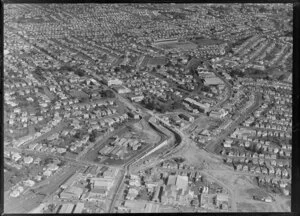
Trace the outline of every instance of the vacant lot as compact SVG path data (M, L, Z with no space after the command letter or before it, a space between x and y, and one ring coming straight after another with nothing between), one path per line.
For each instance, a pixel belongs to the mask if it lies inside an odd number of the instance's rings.
M253 188L246 190L246 191L250 197L257 196L264 196L262 197L268 196L268 193L258 188Z
M196 167L203 167L204 165L204 163L212 165L215 164L216 166L220 164L221 162L221 160L219 158L215 157L212 156L214 155L210 155L202 149L198 148L196 144L192 141L188 140L184 145L188 145L188 147L174 155L174 157L181 157L185 158L185 164L190 165Z
M189 133L198 133L203 130L207 129L212 125L216 124L216 122L210 120L207 116L203 115L201 116L200 116L187 128L186 132Z
M161 138L159 134L151 128L147 122L143 119L142 120L136 123L131 126L137 133L139 137L144 139L146 142L151 143L157 143L161 141Z
M233 171L223 170L218 169L214 170L215 169L209 169L208 172L213 176L228 186L234 193L234 200L236 200L237 206L237 211L248 212L265 212L280 211L278 212L286 211L287 208L284 208L286 204L286 200L281 199L280 197L276 197L277 202L267 203L261 201L253 200L253 194L262 195L269 195L253 183L253 176L248 176L242 175Z

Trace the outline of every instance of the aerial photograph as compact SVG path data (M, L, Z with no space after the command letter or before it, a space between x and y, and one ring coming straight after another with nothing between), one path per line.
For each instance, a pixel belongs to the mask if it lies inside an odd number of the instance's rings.
M177 3L53 4L3 4L4 92L4 125L3 132L4 146L3 173L4 213L54 214L81 213L145 213L220 212L291 212L292 108L293 20L293 4L274 3L262 4L238 3L216 4Z

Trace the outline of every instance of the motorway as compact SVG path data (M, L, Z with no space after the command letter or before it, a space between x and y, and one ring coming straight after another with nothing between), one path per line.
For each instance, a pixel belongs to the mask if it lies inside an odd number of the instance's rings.
M142 117L147 117L151 116L155 118L160 121L163 125L181 138L181 141L165 154L158 160L154 162L156 163L171 157L175 154L189 147L192 141L188 137L189 135L185 133L181 130L175 127L171 126L168 122L164 121L160 115L153 112L149 110L141 108L137 108L132 102L117 94L116 93L116 97L128 107L132 110L137 110ZM124 180L126 175L130 174L130 166L138 161L149 151L156 146L154 145L150 145L123 165L121 171L121 177L118 179L116 191L114 192L112 200L109 206L109 212L112 213L114 209L116 202L120 196L124 185ZM206 145L205 149L209 155L214 152L215 146L221 142L225 138L243 121L247 118L250 113L259 105L259 95L256 96L255 104L251 106L243 116L240 115L225 131L221 136L217 137L212 144ZM81 160L81 156L76 159L63 156L54 156L62 160L66 160L72 163L85 166L92 166L94 165L99 166L99 163L90 162ZM218 103L215 107L219 107L227 101L231 95L232 92L230 83L222 77L217 73L215 74L222 79L227 86L228 90L226 97L222 101ZM15 148L6 148L7 150L20 151L33 154L48 156L53 156L53 153L40 152L24 149L20 150ZM207 175L213 179L225 188L227 188L230 192L232 196L232 209L236 211L236 203L234 194L232 190L226 185L221 182L208 174ZM91 144L85 152L93 148L94 145Z
M122 175L121 179L120 177L117 183L117 187L113 195L113 197L108 209L108 213L113 213L114 207L115 207L115 203L118 199L121 194L123 186L124 186L124 181L127 174L128 176L127 169L126 167L124 171L124 169L120 170L120 172L125 172Z
M222 107L227 101L231 96L232 94L232 85L222 76L214 69L213 70L213 71L217 77L218 77L224 82L227 87L228 90L225 98L221 101L216 104L213 108L214 109Z
M132 159L122 166L124 171L124 172L123 176L119 179L119 183L112 199L112 201L109 207L109 213L112 213L113 210L115 205L116 200L117 200L121 193L123 187L124 181L125 176L129 174L130 172L130 166L134 163L138 162L145 153L149 151L157 145L152 145L147 148L146 148L141 152L137 155L132 158ZM178 130L170 125L162 119L156 114L155 114L149 110L149 112L147 109L147 113L149 114L170 127L169 130L171 129L171 131L178 133L178 135L182 138L184 138L186 136L179 130ZM142 110L135 107L135 106L126 99L118 95L118 99L121 101L128 107L132 110ZM142 117L146 116L141 113L140 113ZM182 139L182 142L179 143L184 143L186 142ZM181 146L181 147L184 145L179 145L176 147ZM172 152L168 153L171 154Z
M184 133L180 130L175 127L171 126L168 122L164 121L159 115L147 110L147 113L154 117L164 124L164 126L173 131L173 133L177 133L181 138L181 142L175 147L161 158L161 159L154 162L156 164L167 158L171 157L171 156L180 151L184 150L184 148L188 148L189 144L192 141L188 139L188 135ZM120 191L123 187L125 175L129 170L129 166L133 163L138 161L138 158L134 158L126 164L124 168L125 168L126 172L123 176L124 177L120 178L121 184L119 184L112 200L111 204L109 208L109 212L112 213L113 208L117 199L118 199L120 192ZM138 110L129 101L124 98L120 96L118 96L119 99L129 107L133 110ZM218 103L219 106L228 100L228 98L232 95L230 94L231 90L231 87L229 83L227 83L229 91L226 98L220 103ZM143 154L139 154L140 156ZM148 167L150 166L145 166Z
M130 166L134 163L138 161L145 153L149 151L149 149L153 148L156 145L154 144L150 146L149 146L146 148L141 152L137 155L133 157L133 158L123 165L122 166L122 170L121 168L120 172L124 172L123 173L121 178L119 178L116 191L115 191L113 196L112 201L109 207L109 211L107 212L111 213L114 209L115 203L118 199L121 194L122 196L122 189L124 184L124 180L127 174L128 176L130 172Z
M216 138L213 143L207 144L204 150L209 154L213 153L217 144L218 144L235 130L237 126L243 122L252 112L260 106L261 100L261 93L255 93L255 97L254 104L248 108L246 112L238 115L236 120L231 124L229 126L222 135ZM174 148L166 154L159 160L154 161L154 163L149 164L141 169L144 169L157 164L169 157L189 146L188 144L190 143L187 135L180 130L175 127L173 127L166 122L157 115L152 112L147 112L156 118L160 121L166 126L168 126L172 128L173 132L177 133L182 139L181 143ZM231 198L231 207L232 211L237 211L236 191L216 178L205 171L201 170L203 173L225 188L230 192ZM226 98L222 102L218 103L216 107L222 106L229 98L231 95L231 86L226 79L224 82L227 84L229 91ZM114 205L117 195L115 197L110 208L110 213ZM246 175L256 176L256 174L248 173ZM123 187L118 187L117 194L119 194L119 189ZM223 80L225 78L219 77ZM236 171L234 174L238 174ZM242 174L245 175L245 173Z

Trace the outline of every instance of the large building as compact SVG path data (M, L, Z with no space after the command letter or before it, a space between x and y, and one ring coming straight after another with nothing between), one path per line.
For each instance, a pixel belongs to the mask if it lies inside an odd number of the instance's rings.
M82 213L82 212L84 208L84 203L77 203L73 212L74 213Z
M105 78L104 81L105 84L109 86L114 85L122 85L123 84L121 80L114 78Z
M108 191L113 185L113 178L91 178L91 182L93 185L93 189L102 189Z
M124 86L117 86L113 87L116 92L117 90L117 93L122 94L130 93L132 91L130 89Z
M222 80L220 78L216 77L206 77L208 78L204 78L204 84L207 85L217 85L224 84Z
M144 96L142 95L135 95L130 97L131 101L138 102L142 101L144 98Z
M169 175L167 185L175 185L176 181L176 176L174 175Z
M72 187L69 187L63 191L60 195L61 198L64 199L79 199L83 192L83 189L78 187L70 186Z
M184 192L188 187L188 176L184 176L178 175L176 181L176 189L179 190L177 189L182 189Z
M60 213L72 213L74 206L75 205L70 203L68 204L63 204L60 209L59 212Z
M169 43L173 43L178 42L178 39L176 38L166 38L162 39L159 39L154 41L153 45L157 45Z

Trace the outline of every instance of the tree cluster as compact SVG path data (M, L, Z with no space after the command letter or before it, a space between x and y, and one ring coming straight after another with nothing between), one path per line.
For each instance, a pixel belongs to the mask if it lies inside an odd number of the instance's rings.
M110 98L114 98L115 97L115 93L114 95L113 91L108 89L109 90L105 90L101 93L102 97Z
M237 69L234 69L229 71L229 75L235 78L238 77L244 77L245 75L242 71Z
M89 136L89 141L91 142L95 142L96 141L97 133L94 129Z
M85 71L81 69L76 69L74 72L75 74L81 77L85 75Z

